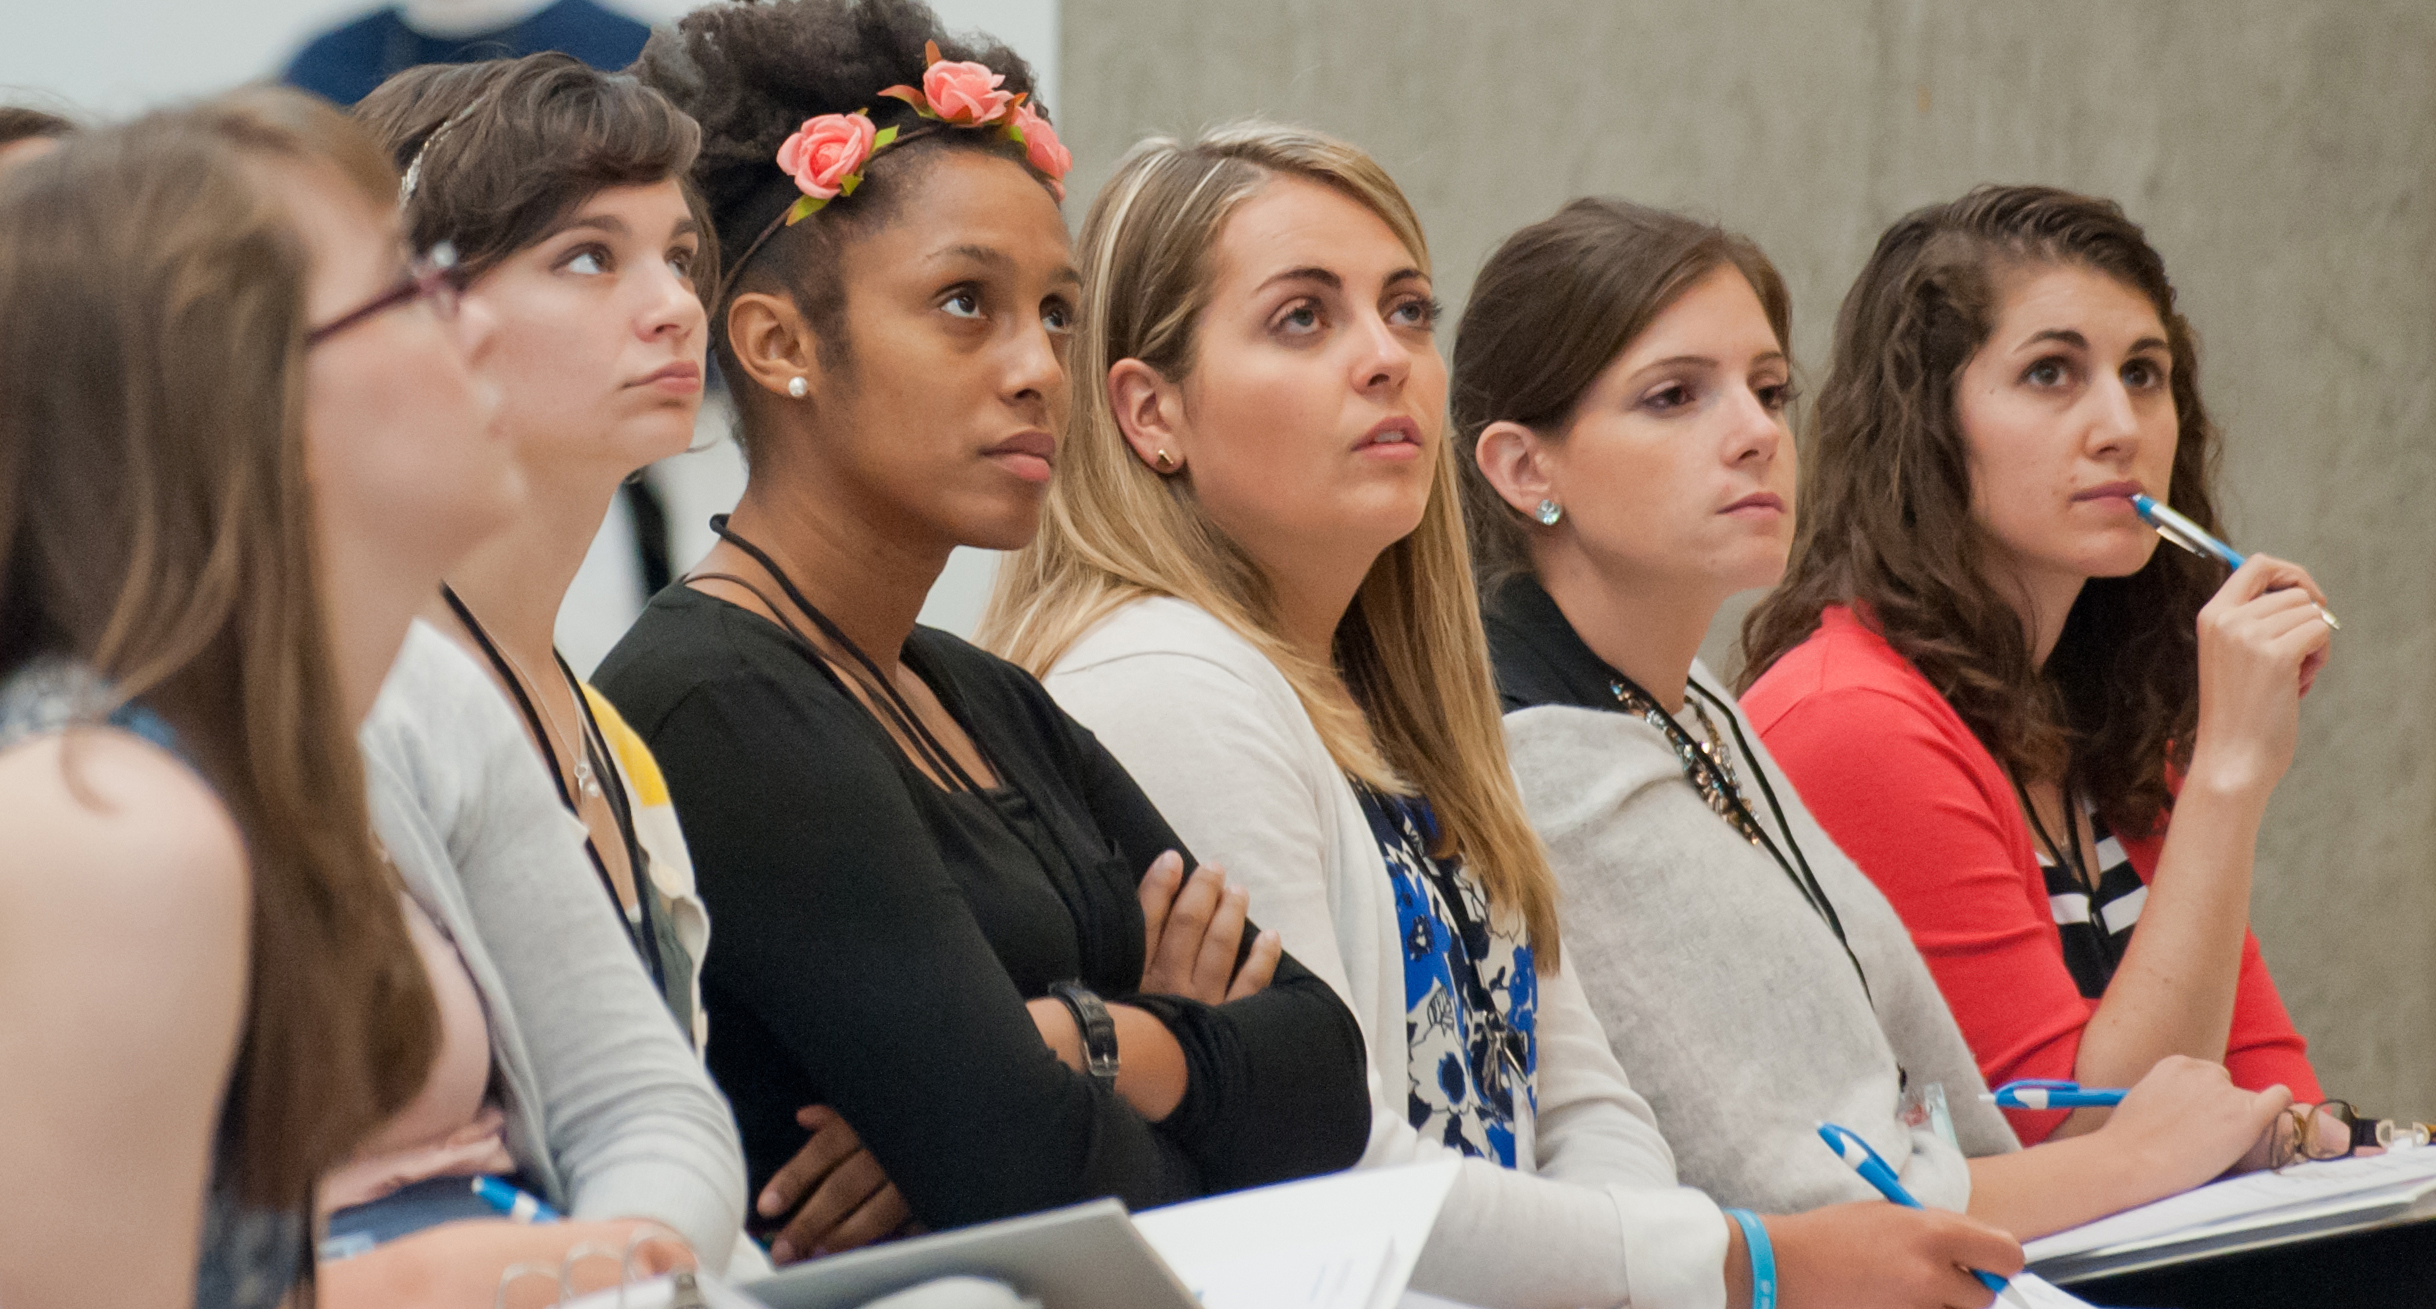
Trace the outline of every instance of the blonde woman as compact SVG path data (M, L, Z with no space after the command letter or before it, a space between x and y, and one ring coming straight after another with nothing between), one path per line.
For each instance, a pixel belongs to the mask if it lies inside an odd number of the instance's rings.
M1391 179L1358 149L1312 133L1254 123L1183 144L1154 139L1129 154L1096 201L1083 231L1084 331L1072 348L1081 401L1036 540L1003 569L982 639L1026 667L1123 762L1190 844L1250 888L1259 920L1347 999L1369 1039L1373 1114L1366 1166L1457 1156L1465 1161L1414 1279L1419 1288L1484 1306L1745 1306L1780 1294L1787 1305L1987 1303L1953 1287L1958 1266L2018 1268L2018 1246L1966 1220L1858 1204L1762 1223L1677 1186L1672 1157L1562 962L1552 875L1511 785L1442 424L1447 371L1434 346L1430 262L1417 219Z

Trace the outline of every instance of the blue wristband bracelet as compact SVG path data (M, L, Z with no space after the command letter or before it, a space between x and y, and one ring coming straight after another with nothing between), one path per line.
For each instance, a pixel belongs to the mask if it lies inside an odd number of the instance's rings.
M1731 1208L1722 1211L1735 1221L1744 1233L1752 1278L1751 1309L1776 1309L1776 1271L1772 1247L1767 1231L1757 1216L1747 1209Z

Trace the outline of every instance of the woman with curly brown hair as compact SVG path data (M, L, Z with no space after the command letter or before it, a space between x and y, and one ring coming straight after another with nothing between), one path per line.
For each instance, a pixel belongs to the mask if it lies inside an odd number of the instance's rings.
M1751 672L1743 706L1821 824L1889 896L1927 959L1990 1084L2030 1077L2127 1087L2168 1054L2223 1062L2247 1089L2279 1084L2314 1102L2318 1085L2246 923L2255 836L2271 792L2293 757L2299 699L2327 654L2321 592L2301 567L2257 554L2227 579L2216 564L2161 545L2130 503L2145 492L2216 531L2208 477L2216 435L2200 400L2195 343L2156 251L2114 203L2041 187L1989 187L1907 216L1885 234L1841 310L1831 373L1822 389L1789 574L1744 627ZM2024 1141L2094 1129L2106 1111L2013 1113Z

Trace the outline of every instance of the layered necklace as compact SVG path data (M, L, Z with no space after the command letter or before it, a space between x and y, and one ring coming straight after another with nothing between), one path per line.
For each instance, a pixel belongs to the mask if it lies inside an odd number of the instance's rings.
M1609 689L1619 706L1659 731L1668 742L1687 781L1708 807L1751 844L1766 851L1833 933L1860 979L1865 995L1870 992L1867 976L1848 940L1836 910L1809 865L1763 770L1755 767L1755 780L1783 839L1781 844L1760 822L1745 797L1734 761L1703 701L1716 698L1696 681L1687 681L1688 701L1705 739L1697 740L1641 686L1619 673L1609 681ZM1745 759L1757 759L1730 707L1719 702L1717 709L1725 714Z

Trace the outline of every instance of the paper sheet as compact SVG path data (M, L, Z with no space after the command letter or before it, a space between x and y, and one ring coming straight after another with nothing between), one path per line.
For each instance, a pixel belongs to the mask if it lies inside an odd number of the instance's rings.
M1206 1309L1373 1309L1392 1250L1392 1242L1383 1235L1348 1246L1311 1246L1240 1253L1230 1260L1177 1267L1178 1275Z
M665 1309L672 1297L674 1279L662 1277L559 1302L565 1309ZM697 1285L709 1309L760 1309L761 1302L730 1286L719 1278L703 1275L698 1278Z
M2094 1309L2089 1303L2031 1273L2024 1272L2011 1279L2007 1291L1997 1299L1998 1306L2008 1306L2012 1309Z
M2095 1309L2089 1303L2026 1271L2011 1280L2007 1292L1996 1301L2000 1309ZM1395 1309L1470 1309L1470 1307L1419 1292L1407 1290Z
M1358 1170L1145 1211L1132 1217L1138 1231L1209 1309L1394 1309L1460 1164L1448 1160L1399 1168Z
M2259 1172L2215 1183L2025 1244L2032 1263L2074 1255L2168 1241L2206 1230L2221 1232L2277 1221L2299 1208L2347 1198L2408 1200L2415 1192L2436 1190L2436 1146L2385 1154L2298 1165L2279 1172Z

